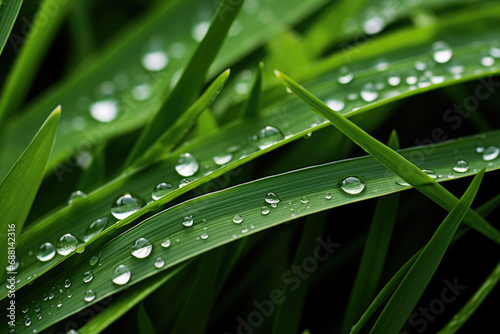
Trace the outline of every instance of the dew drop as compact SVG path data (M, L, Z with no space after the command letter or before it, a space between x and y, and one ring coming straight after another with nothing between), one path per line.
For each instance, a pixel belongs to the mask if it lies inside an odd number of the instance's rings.
M379 94L378 93L375 89L373 85L374 84L369 83L365 85L360 93L361 98L366 102L371 102L375 101L378 97Z
M64 288L68 288L70 287L72 283L70 279L66 279L65 282L64 286L66 287Z
M194 26L191 32L191 35L194 40L198 42L199 42L203 39L207 32L209 28L210 24L209 22L200 22Z
M200 238L204 240L208 239L209 235L205 232L206 233L202 233L200 236Z
M183 179L182 179L179 184L179 188L181 188L189 184L190 182L191 184L191 180L187 178Z
M345 102L341 100L331 99L330 99L326 101L326 103L328 106L330 108L335 111L339 111L343 110L345 106Z
M341 69L340 67L340 74L338 78L338 82L341 84L346 84L350 83L353 79L354 78L354 74L351 72L348 71L350 70L346 67L342 67Z
M277 206L280 201L280 200L277 194L273 193L274 192L269 192L265 197L265 202L269 204L274 208Z
M26 314L29 310L29 307L26 305L22 307L22 313Z
M193 226L194 220L193 221L193 216L191 215L184 217L184 219L182 223L185 227L189 227Z
M195 157L194 157L189 153L184 153L179 156L179 157L176 163L176 164L175 168L178 174L182 176L187 177L194 175L199 169L199 164Z
M161 268L165 265L165 261L160 257L159 257L155 260L154 265L157 269Z
M144 204L144 200L139 195L131 193L124 193L116 198L113 202L111 208L111 214L116 218L120 220L125 218L142 208Z
M171 243L170 239L166 238L168 239L164 239L161 244L162 247L166 248L170 247Z
M496 47L492 47L489 49L489 53L492 57L496 58L500 58L500 48Z
M55 296L54 293L50 293L48 297L50 299L48 300L52 300Z
M106 227L109 219L105 217L96 220L90 224L89 225L85 233L84 240L86 242L96 236L103 231Z
M89 302L93 301L96 297L96 293L91 288L84 293L84 301Z
M249 231L247 230L249 229L245 228L241 230L241 233L246 233Z
M261 210L261 214L264 215L266 215L270 213L270 209L266 206L262 206Z
M278 129L272 126L266 126L264 129L260 130L258 134L255 139L257 144L260 149L264 149L284 139L282 132Z
M78 201L78 200L87 196L85 193L79 190L73 192L70 196L68 200L68 204L72 204L74 201Z
M432 49L433 47L433 59L438 63L445 63L449 61L452 57L453 53L451 48L446 42L440 41L438 41L433 44Z
M83 275L83 281L84 283L88 283L92 281L94 277L92 272L90 271L92 270L90 270L86 271Z
M330 198L331 200L332 196L330 192L327 192L325 195L325 199L329 200Z
M160 71L164 69L167 65L168 63L168 57L166 53L162 51L153 51L147 53L142 57L141 62L145 69L149 70L150 71Z
M309 202L308 198L306 197L308 196L303 196L301 199L301 203L305 204Z
M154 188L151 195L153 199L153 200L157 200L170 192L174 189L174 186L172 184L164 182L162 182L157 185Z
M41 306L40 305L36 305L34 309L35 312L38 313L41 311Z
M67 234L62 235L58 240L56 244L56 249L57 253L63 256L65 256L75 251L79 244L79 242L77 238L71 234L67 233Z
M237 215L234 215L233 220L234 223L239 224L243 221L243 219L239 214L235 214Z
M151 89L148 85L144 84L140 84L142 85L138 85L133 88L131 93L133 98L138 101L143 101L147 99L151 96Z
M137 239L132 247L131 254L135 257L140 259L145 258L150 255L153 246L151 244L147 239L143 238L138 238L140 239Z
M394 86L396 86L400 84L401 80L401 78L397 76L393 75L388 78L388 81L389 85Z
M482 151L483 155L482 156L484 161L489 161L493 160L497 158L500 152L500 150L498 147L492 146L488 146L490 147L485 148L483 152Z
M483 153L485 149L484 147L477 147L475 151L478 153Z
M437 179L438 177L437 173L433 170L429 169L423 169L421 170L427 174L427 175L433 179Z
M116 102L112 100L105 100L101 101L98 101L90 105L90 113L93 118L98 121L105 123L113 121L117 117L118 113L118 106Z
M223 165L231 161L232 157L232 154L220 154L222 155L217 155L213 157L214 162L218 165Z
M468 162L464 160L461 160L457 162L453 168L453 170L460 173L464 173L468 171L470 168Z
M366 20L363 24L363 30L364 30L366 34L371 35L378 33L383 29L385 24L384 20L380 17L373 17Z
M131 273L129 269L124 265L118 265L120 266L116 267L113 273L112 278L112 282L118 285L123 285L127 283L130 279L131 277Z
M357 194L361 193L364 189L365 188L365 184L362 178L353 176L349 176L343 178L340 183L341 189L345 192L349 194Z
M89 261L89 262L91 266L95 266L100 260L101 252L98 253L94 255L93 255Z
M29 318L26 318L25 322L25 326L28 327L30 326L32 322L31 318L27 317Z
M482 57L480 61L481 64L486 67L490 67L494 65L495 61L495 59L494 58L489 56L484 56L486 57Z

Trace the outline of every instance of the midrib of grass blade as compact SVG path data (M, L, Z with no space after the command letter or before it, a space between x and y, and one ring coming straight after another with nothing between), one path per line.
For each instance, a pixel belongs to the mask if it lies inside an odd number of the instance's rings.
M396 218L399 200L399 194L394 194L378 199L377 204L368 235L363 252L361 260L351 292L343 320L341 333L348 333L351 327L362 314L363 310L369 306L372 299L376 295L390 242L391 237ZM399 141L396 132L392 131L389 141L389 147L395 150L399 150Z
M474 294L469 300L453 317L437 334L452 334L457 332L474 313L481 305L488 296L492 290L496 287L500 278L500 263L498 263L490 274L477 290Z
M283 83L287 87L293 91L296 95L324 117L330 121L330 123L352 140L359 146L394 173L414 187L432 200L437 204L449 211L458 201L458 199L432 178L408 160L379 141L374 138L343 116L329 108L328 106L286 75L276 71L276 75ZM500 232L494 228L485 220L471 209L466 214L465 221L468 225L497 243L500 243Z
M128 159L127 157L128 164L148 149L166 129L170 127L176 120L193 101L201 89L207 75L208 71L219 51L233 22L236 18L245 1L243 0L236 2L229 0L222 0L213 18L209 28L205 36L196 49L187 66L184 70L180 79L168 96L165 102L160 109L146 126L132 149Z
M172 149L176 146L189 131L194 124L196 120L215 98L224 85L228 78L230 73L229 69L220 74L214 81L196 101L184 112L176 119L172 125L168 127L166 131L141 155L132 162L132 169L142 166L148 166L153 162L162 160L171 153Z
M70 8L73 4L74 0L61 1L55 0L45 0L40 3L40 7L34 17L30 30L27 36L11 36L16 53L20 50L19 54L16 58L13 66L10 70L0 94L0 123L7 116L18 109L23 102L28 93L40 66L58 29ZM22 1L7 1L7 6L13 6L9 3L22 3ZM51 13L49 20L46 13Z
M22 5L23 1L21 0L11 0L13 1L6 0L2 0L0 3L0 55L1 55L9 36Z
M476 195L485 172L484 167L474 178L464 195L450 212L408 271L369 333L378 334L397 333L402 327L420 298L435 272L450 243L451 240L466 213L470 207Z
M78 334L90 334L99 333L123 315L149 295L155 291L188 266L190 262L187 262L162 274L152 277L133 287L122 294L108 307L78 330Z
M21 232L26 219L39 187L43 179L44 171L51 152L59 119L60 118L61 108L57 107L48 117L24 152L19 158L0 185L0 236L3 240L0 244L0 268L4 268L7 263L7 254L15 253L15 246L18 241L17 239ZM9 265L13 266L16 258L9 258ZM1 276L6 275L3 271ZM8 252L8 248L12 250Z
M300 285L290 286L290 280L287 279L282 292L283 296L279 299L283 301L280 305L276 305L276 314L273 325L272 334L291 333L298 333L304 302L311 280L309 277L307 280L302 281ZM318 246L317 238L322 236L325 225L326 217L324 214L312 216L307 218L302 231L301 238L293 259L292 266L300 266L305 258L310 257L314 253L314 248Z
M137 313L137 317L138 331L139 334L156 334L156 331L147 312L147 311L144 306L144 303L140 303Z

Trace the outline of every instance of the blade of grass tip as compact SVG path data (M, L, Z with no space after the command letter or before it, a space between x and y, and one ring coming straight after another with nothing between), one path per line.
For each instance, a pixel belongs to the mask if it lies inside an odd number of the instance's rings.
M282 303L278 304L272 330L272 334L289 333L298 333L299 329L304 302L308 289L311 280L305 280L298 286L294 283L290 284L290 280L286 280L286 283L282 292ZM326 213L312 217L308 217L302 231L301 238L291 266L300 266L305 258L310 257L318 243L316 238L321 237L324 230L326 219Z
M407 261L403 267L398 270L398 271L384 287L370 305L357 323L352 327L350 334L356 334L360 331L370 318L385 301L394 291L404 276L423 249L423 247ZM496 207L500 202L500 194L499 194L482 205L475 211L479 213L484 217L490 214L493 210L489 208ZM456 242L470 230L469 228L464 228L464 229L457 231L451 242L452 244Z
M19 55L16 58L13 66L9 73L4 86L0 95L0 122L8 115L17 110L24 100L28 93L32 83L45 56L50 48L48 47L55 36L57 31L70 8L75 3L71 0L64 1L54 0L46 0L42 1L31 25L28 37L25 43L25 39L19 36L11 36L13 46L17 53L22 43ZM6 1L5 7L12 3L21 2L23 1ZM47 13L50 13L50 19L47 19ZM0 21L3 22L3 15Z
M154 334L157 332L156 331L146 310L143 302L141 302L138 309L137 313L138 333L141 334Z
M163 274L155 275L140 283L135 285L121 294L106 308L95 317L84 325L78 331L79 334L91 334L98 333L102 331L125 314L132 308L143 300L188 266L191 262L191 260L167 271Z
M91 161L89 166L84 170L79 178L77 185L77 189L87 192L96 188L104 184L105 182L105 158L106 144L107 143L103 142L97 146L93 152Z
M158 138L153 145L148 148L142 155L133 162L132 167L137 167L152 161L164 159L189 131L192 126L194 125L195 121L200 115L210 104L216 97L226 82L230 74L230 69L227 69L214 80L213 82L195 102ZM131 161L125 164L128 165Z
M259 62L259 66L258 66L254 82L251 90L250 95L242 110L242 117L248 119L252 119L256 117L261 107L262 97L262 82L263 62Z
M374 334L381 333L396 333L401 329L417 303L438 267L457 229L476 195L485 172L484 167L474 178L463 196L456 205L450 212L424 248L396 290L377 320L370 333Z
M198 46L178 82L171 92L163 105L150 122L145 127L127 159L129 163L142 154L180 115L194 100L204 84L205 78L210 66L213 62L227 35L228 31L239 12L245 1L223 0L219 4L218 8L207 32L203 39Z
M279 71L275 70L275 74L282 82L287 87L306 103L328 120L340 131L392 172L407 182L449 212L456 204L459 200L441 185L412 163L382 143L371 136L352 122L333 110L293 80ZM470 208L465 217L465 221L468 225L492 240L500 244L500 232L493 227L479 215Z
M497 284L500 279L500 261L474 294L469 300L453 317L437 334L452 334L457 332L474 313L481 305L486 298Z
M43 124L29 145L13 166L6 177L0 185L0 241L0 268L5 268L7 263L7 248L14 248L17 238L22 230L23 226L42 180L43 180L44 170L50 155L54 141L61 110L59 105L49 116ZM15 264L15 257L9 257L9 265Z
M354 283L343 320L341 333L348 333L351 327L362 314L376 295L390 242L396 217L399 199L399 194L393 194L379 199L375 211L364 249L359 267ZM399 140L395 131L392 131L389 141L389 146L395 150L399 149Z
M218 283L217 276L220 269L223 249L218 248L208 253L201 255L199 261L196 278L189 293L186 297L186 301L170 333L173 334L182 334L186 333L195 334L197 333L202 334L206 332L206 325L214 302L216 297L216 288ZM192 316L196 313L196 317Z
M0 56L8 39L16 19L22 6L23 2L22 0L9 1L5 0L0 0L0 17L1 15L0 24Z

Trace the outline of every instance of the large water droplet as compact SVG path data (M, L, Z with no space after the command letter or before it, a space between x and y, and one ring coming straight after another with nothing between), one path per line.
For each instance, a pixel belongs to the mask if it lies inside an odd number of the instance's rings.
M272 126L266 126L264 129L260 130L258 134L255 139L257 144L260 149L264 149L282 140L283 140L284 137L280 130Z
M140 239L137 239L132 247L131 254L135 257L140 259L145 258L150 255L153 246L150 243L147 239L143 238L138 238Z
M361 193L364 189L365 188L365 184L362 178L353 176L349 176L343 178L340 183L341 189L345 192L351 194L357 194Z
M161 268L165 265L165 261L160 257L159 257L155 260L154 265L157 269Z
M194 157L189 153L184 153L179 156L175 168L178 174L182 176L187 177L194 175L199 169L199 164L195 157Z
M326 103L328 106L330 108L335 111L339 111L343 110L345 106L345 102L341 100L331 99L330 99L326 101Z
M166 53L162 51L154 51L144 54L141 61L144 68L145 68L150 71L158 71L162 70L167 66L168 62L168 57Z
M301 199L301 203L305 204L309 202L308 197L307 196L303 196Z
M131 193L124 193L116 198L116 199L112 204L111 210L111 214L116 218L121 220L129 216L143 207L144 203L143 199L139 195Z
M442 41L438 41L433 44L432 49L433 47L433 56L434 60L438 63L445 63L449 61L452 57L453 53L451 47L445 42Z
M96 236L103 231L106 227L109 219L105 217L96 220L89 225L85 233L84 240L86 242Z
M218 165L223 165L231 161L232 157L232 154L220 154L222 155L217 155L213 157L214 162Z
M174 189L174 186L172 184L164 182L163 182L161 183L160 183L156 186L155 187L152 192L152 196L153 200L157 200L170 192Z
M261 210L261 214L264 215L266 215L270 213L270 209L266 206L262 206Z
M63 256L65 256L75 251L79 244L79 242L77 238L71 234L67 233L67 234L62 235L58 240L56 244L56 249L57 253Z
M71 280L70 279L66 279L65 282L65 286L64 284L65 288L69 288L71 285Z
M401 78L399 76L393 75L389 77L388 80L389 85L394 86L396 86L400 84L401 80Z
M91 288L84 293L84 299L86 302L90 302L94 300L96 296L96 294Z
M493 160L497 158L500 152L500 150L498 147L492 146L488 146L490 147L485 148L483 152L482 151L483 155L482 156L484 161L489 161Z
M464 160L461 160L457 162L453 168L453 170L460 173L464 173L468 171L470 168L468 162Z
M78 190L74 192L70 195L70 196L68 200L68 204L72 204L73 202L78 200L87 196L85 193L79 190Z
M84 283L88 283L92 281L94 277L92 272L90 271L92 270L87 270L89 271L84 272L83 277L83 281Z
M194 216L191 215L184 217L184 219L182 223L185 227L190 227L192 226L194 222L193 217Z
M325 199L329 200L330 198L331 200L332 196L330 192L326 192L328 193L325 193Z
M491 47L489 50L489 54L493 57L498 58L500 58L500 48L496 47Z
M437 179L438 177L437 173L433 170L429 169L422 169L423 172L427 174L427 175L433 179Z
M494 58L489 56L484 56L486 57L482 57L480 61L481 64L486 67L490 67L494 65L495 64L495 60Z
M113 121L117 117L118 113L118 106L116 101L110 100L104 100L93 103L90 107L90 113L92 117L96 120L104 123Z
M340 74L338 78L338 82L341 84L347 84L353 80L354 76L355 75L351 72L349 70L347 67L343 67L341 68L340 69Z
M170 239L166 238L168 239L164 239L161 244L162 247L166 248L170 247L171 243Z
M25 326L28 327L30 326L32 322L31 318L27 317L29 318L26 318L25 322Z
M269 204L271 204L271 206L275 208L278 204L280 201L279 196L276 194L272 192L269 192L265 197L265 202Z
M243 220L244 219L240 216L242 215L236 214L235 214L233 218L233 222L237 224L240 224Z
M114 271L112 277L112 282L118 285L123 285L127 283L130 279L131 277L131 273L129 269L124 265L119 265Z
M371 102L375 101L378 97L379 94L378 93L373 85L374 84L369 83L365 85L360 93L361 98L366 102Z

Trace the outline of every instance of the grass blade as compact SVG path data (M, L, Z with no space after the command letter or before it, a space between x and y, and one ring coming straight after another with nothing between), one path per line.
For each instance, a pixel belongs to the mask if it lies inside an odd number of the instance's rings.
M0 55L1 55L6 43L8 39L23 2L22 0L10 1L5 0L1 0L0 3Z
M330 108L289 77L275 70L276 76L282 81L284 85L293 91L296 95L324 117L330 121L333 126L343 133L364 150L394 173L404 180L449 212L458 201L458 199L432 178L412 163L382 143L371 136L346 118ZM465 222L471 227L497 243L500 243L500 232L493 227L474 211L471 209L467 212Z
M452 334L457 332L463 325L474 313L481 305L498 283L500 279L500 264L499 262L490 274L470 299L453 317L437 334Z
M380 198L378 201L363 252L360 265L357 273L343 320L341 333L348 333L352 325L361 316L363 311L369 306L371 301L376 295L390 242L393 229L395 223L399 200L399 194L394 194ZM395 132L392 132L389 142L389 147L396 150L399 149L399 141Z
M260 61L257 71L253 85L251 91L250 96L244 106L243 113L243 118L254 119L259 111L261 107L262 99L262 81L263 63Z
M78 180L77 189L87 192L96 188L100 186L105 183L105 171L106 159L105 154L106 149L106 145L103 141L100 145L96 147L92 155L92 160L89 167L83 170L82 174Z
M156 334L156 331L146 310L143 303L142 302L139 306L137 315L138 319L137 324L138 322L138 333L141 334Z
M132 161L148 149L158 138L181 114L193 101L201 89L209 69L221 47L231 26L244 2L244 0L234 3L229 0L223 0L219 3L219 7L205 36L197 48L195 52L177 84L174 88L161 108L144 129L131 152L128 161ZM226 8L230 8L229 12Z
M479 188L482 179L484 175L485 169L482 169L475 177L463 196L447 216L428 243L424 248L398 287L386 306L370 332L374 334L381 333L397 333L402 327L420 298L435 272L452 238L475 197Z
M5 268L7 261L7 246L14 248L17 238L20 234L38 189L43 179L44 170L50 155L53 144L58 123L60 116L61 108L57 107L49 116L24 152L19 158L3 181L0 186L0 216L3 220L0 224L0 236L4 241L0 243L0 268ZM9 235L8 243L5 241ZM13 259L9 259L9 264Z

